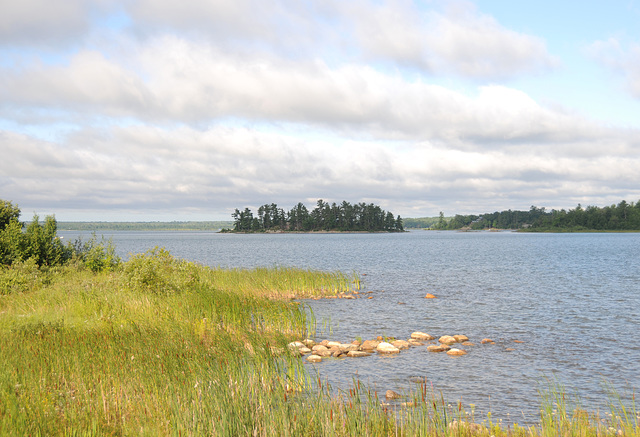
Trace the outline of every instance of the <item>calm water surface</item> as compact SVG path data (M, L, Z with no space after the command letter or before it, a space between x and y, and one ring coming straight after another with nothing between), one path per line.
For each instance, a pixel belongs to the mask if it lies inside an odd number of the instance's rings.
M466 334L477 346L464 348L469 355L456 357L427 352L425 348L413 348L393 357L373 356L363 359L329 360L309 365L336 388L347 390L356 378L382 391L390 389L405 393L415 386L414 377L424 377L452 403L475 404L476 419L482 420L488 411L507 422L529 423L537 421L540 399L538 392L552 379L565 385L568 393L578 395L581 405L589 409L607 411L607 383L613 386L621 395L630 397L640 386L640 234L527 234L507 232L476 232L472 233L416 231L402 234L295 234L243 235L196 232L108 232L122 257L158 246L167 248L175 256L217 267L294 266L326 270L355 271L363 275L362 291L373 291L373 299L307 301L319 322L317 337L349 342L357 337L370 338L382 335L406 338L416 329L435 335ZM488 337L496 341L496 345L480 345L481 340ZM76 238L79 232L59 232L68 239ZM426 293L433 293L438 299L424 299Z

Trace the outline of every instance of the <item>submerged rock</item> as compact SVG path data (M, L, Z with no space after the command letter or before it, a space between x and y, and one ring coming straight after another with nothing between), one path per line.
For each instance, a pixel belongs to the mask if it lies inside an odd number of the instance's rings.
M315 363L317 362L321 362L323 358L317 355L313 354L306 358L307 361Z
M436 298L436 296L430 293L427 293L425 296L426 299L432 299Z

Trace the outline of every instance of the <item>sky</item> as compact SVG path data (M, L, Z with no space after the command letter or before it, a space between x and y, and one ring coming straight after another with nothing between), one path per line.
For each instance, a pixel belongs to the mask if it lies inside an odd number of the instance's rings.
M87 0L0 0L0 198L20 206L23 220L54 213L58 221L147 221L230 220L232 211L274 202L287 211L300 201L311 209L318 200L374 203L404 217L471 214L538 207L557 209L640 201L640 0L515 2L491 0L462 1L358 0Z

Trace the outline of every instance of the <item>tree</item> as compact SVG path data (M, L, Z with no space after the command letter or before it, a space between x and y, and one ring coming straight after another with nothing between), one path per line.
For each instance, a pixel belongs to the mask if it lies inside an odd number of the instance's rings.
M438 222L436 228L441 230L446 228L446 224L443 211L440 211L439 213L439 217Z
M7 201L0 199L0 230L4 229L12 221L18 221L21 212L18 206L9 201Z

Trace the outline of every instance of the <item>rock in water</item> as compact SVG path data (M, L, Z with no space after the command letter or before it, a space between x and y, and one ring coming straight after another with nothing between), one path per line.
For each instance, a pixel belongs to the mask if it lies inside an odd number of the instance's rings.
M401 351L400 350L391 344L386 342L382 342L377 346L376 350L378 353L391 354L399 353Z
M385 395L386 399L398 399L402 396L396 392L392 390L387 390Z
M449 344L449 345L457 342L455 338L451 336L447 335L446 335L439 337L438 341L443 344Z
M412 333L411 336L412 339L421 340L433 340L435 337L423 332L418 331Z
M410 345L411 344L407 341L403 340L396 340L390 343L397 348L401 350L405 349L409 349Z
M370 353L363 351L350 351L345 354L349 357L363 357L371 355Z
M380 343L380 341L376 340L365 340L360 347L361 350L375 350L376 348Z

